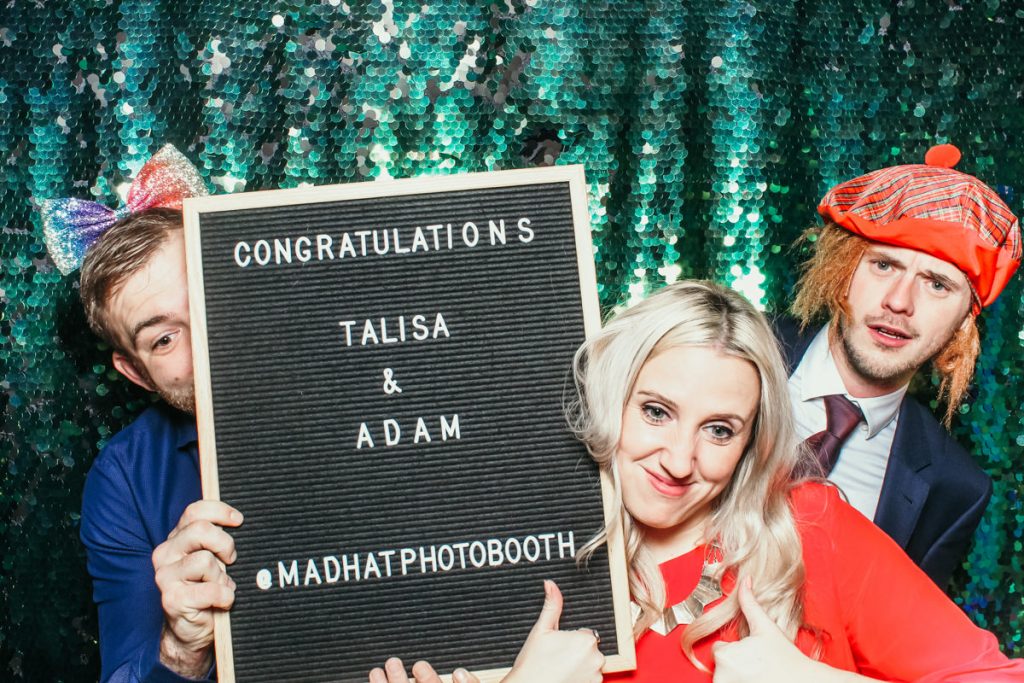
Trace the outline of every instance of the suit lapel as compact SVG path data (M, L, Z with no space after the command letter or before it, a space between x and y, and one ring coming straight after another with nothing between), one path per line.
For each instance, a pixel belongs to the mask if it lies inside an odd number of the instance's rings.
M773 317L770 321L781 348L783 358L787 366L787 372L791 375L802 359L820 328L816 327L801 333L798 322L788 317Z
M874 520L875 524L884 530L902 547L906 547L912 535L929 492L930 485L920 473L931 464L931 449L924 436L926 432L920 423L920 416L913 401L905 398L901 406L895 434Z
M902 547L906 548L912 535L929 492L930 485L920 472L931 466L932 447L925 439L929 431L923 427L919 405L905 397L900 407L896 430L874 520L875 524L881 528ZM798 366L819 328L806 331L802 335L795 320L784 317L770 319L779 342L790 374Z

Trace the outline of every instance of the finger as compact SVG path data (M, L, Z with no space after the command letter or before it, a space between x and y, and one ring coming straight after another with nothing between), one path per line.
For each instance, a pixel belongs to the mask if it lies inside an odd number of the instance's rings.
M716 662L721 654L723 650L727 649L732 643L724 641L717 641L712 644L711 651L712 655Z
M153 551L152 560L155 571L165 565L179 561L184 557L197 551L205 550L212 553L227 565L233 563L236 558L234 539L228 532L208 521L197 520L160 545Z
M378 667L371 670L368 677L368 683L388 683L386 675L383 669Z
M556 584L550 580L544 580L545 599L540 613L531 631L531 636L535 633L540 633L556 631L559 629L559 622L562 610L563 602L562 594Z
M588 668L596 672L597 679L595 680L601 681L602 677L601 673L604 668L606 661L605 656L597 650L592 657L588 661Z
M164 610L169 616L188 615L213 607L227 610L234 602L234 583L224 570L224 566L212 555L205 551L186 556L182 561L160 569L157 573L155 579L160 592Z
M205 521L222 526L235 527L240 525L243 521L243 516L239 511L222 501L208 500L200 500L192 503L184 510L174 530L169 535L169 539L182 529L197 521Z
M178 575L180 579L189 582L217 582L226 585L227 575L223 564L211 553L205 550L200 550L185 556L179 564L179 570Z
M748 578L741 582L738 588L738 600L740 608L749 626L750 635L766 635L781 632L779 628L759 603L753 593L751 585L751 580Z
M203 583L179 583L161 593L161 600L164 613L173 619L184 617L190 620L195 620L196 613L206 611L214 608L222 610L229 610L234 600L234 591L223 584L212 582Z
M179 562L160 568L155 574L155 582L162 593L172 590L177 586L209 583L223 586L233 591L235 587L235 583L227 574L224 567L217 558L207 551L199 551L186 556Z
M207 551L198 551L182 557L179 561L161 566L155 570L155 582L163 594L178 584L209 582L220 582L222 575L225 573L221 564L213 554Z
M410 683L405 671L403 662L399 658L393 657L387 660L384 667L387 677L387 683Z
M412 669L412 672L416 683L440 683L440 678L432 666L427 662L422 660L415 663Z
M578 633L579 632L586 635L593 640L595 648L600 644L600 638L596 630L584 627L577 629Z
M479 679L473 674L463 668L456 668L453 673L453 678L456 683L480 683Z

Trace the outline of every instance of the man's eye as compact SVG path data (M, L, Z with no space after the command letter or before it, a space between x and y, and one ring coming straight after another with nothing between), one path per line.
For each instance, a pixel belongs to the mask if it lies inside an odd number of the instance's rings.
M934 291L939 292L943 292L949 289L942 283L933 279L931 282L931 287Z
M153 348L155 349L168 346L173 339L173 334L166 334L156 339L153 344Z
M889 270L891 268L891 264L889 262L881 260L875 261L875 265L878 270L885 271Z

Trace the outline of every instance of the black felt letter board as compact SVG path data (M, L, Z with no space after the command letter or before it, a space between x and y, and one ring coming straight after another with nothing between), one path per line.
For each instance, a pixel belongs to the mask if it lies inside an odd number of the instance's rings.
M218 667L223 681L361 681L389 656L428 660L443 672L462 665L493 681L512 663L542 604L542 579L553 578L566 595L562 628L594 627L602 633L602 650L627 662L633 652L619 653L609 557L604 548L581 570L572 555L603 526L601 481L595 466L567 429L562 407L572 392L570 365L574 351L597 322L589 237L577 242L581 197L577 195L575 228L571 186L582 170L566 168L246 194L190 201L186 210L204 491L242 510L246 523L233 531L239 559L228 571L237 584L235 607L217 626Z

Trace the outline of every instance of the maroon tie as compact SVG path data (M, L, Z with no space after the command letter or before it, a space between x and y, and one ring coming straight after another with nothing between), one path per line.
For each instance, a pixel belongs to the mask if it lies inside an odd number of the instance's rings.
M814 452L826 475L830 473L837 462L842 445L856 427L864 419L861 410L843 395L828 395L824 397L826 416L826 429L810 436L805 440L805 444Z

